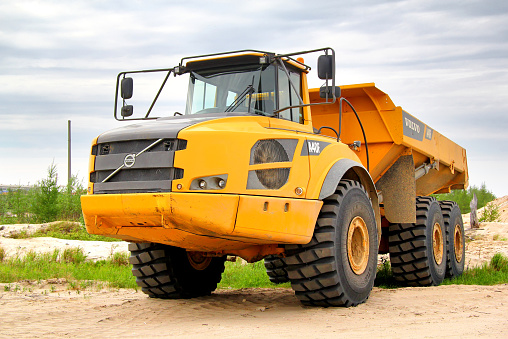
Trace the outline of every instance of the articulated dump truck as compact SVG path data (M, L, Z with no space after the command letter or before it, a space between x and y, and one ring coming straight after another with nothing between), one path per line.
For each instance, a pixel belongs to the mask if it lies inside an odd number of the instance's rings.
M379 253L389 253L393 274L400 283L412 286L439 285L446 276L459 276L464 270L464 232L460 209L454 202L439 202L429 195L467 187L468 176L465 150L393 103L389 96L371 84L335 86L335 54L331 47L298 53L280 54L248 50L183 58L176 68L123 72L117 78L114 116L118 120L135 122L99 135L92 143L89 167L88 195L82 196L82 208L88 232L129 241L130 260L137 283L152 298L188 298L208 295L217 288L227 256L238 256L249 262L264 261L269 278L274 283L290 282L298 299L305 305L330 306L354 306L367 300L374 283ZM158 118L151 115L160 95L171 88L171 78L189 77L185 113L167 112ZM161 71L163 82L146 111L137 118L134 112L133 77ZM317 75L324 85L309 90L306 77L312 72L301 56L317 52Z

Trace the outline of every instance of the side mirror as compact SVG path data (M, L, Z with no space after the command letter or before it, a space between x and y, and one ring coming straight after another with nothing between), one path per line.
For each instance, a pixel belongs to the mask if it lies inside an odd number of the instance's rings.
M320 98L332 98L333 96L333 94L335 94L335 98L339 98L341 95L341 90L339 86L331 87L333 86L324 86L320 87Z
M323 80L326 80L333 79L334 71L334 67L333 56L331 55L320 55L318 58L318 77Z
M121 82L121 97L124 99L129 99L132 97L133 93L133 79L131 78L123 78ZM122 117L123 115L123 109L122 111Z
M121 116L124 117L128 117L133 115L133 106L131 105L126 105L122 107L121 112Z

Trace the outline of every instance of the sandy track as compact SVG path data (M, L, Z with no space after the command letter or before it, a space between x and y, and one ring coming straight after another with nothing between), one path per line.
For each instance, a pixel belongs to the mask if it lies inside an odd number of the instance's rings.
M508 338L508 285L486 286L445 286L422 288L401 288L394 290L374 289L367 303L351 308L311 308L301 306L291 289L261 289L219 290L211 296L189 300L163 300L151 299L142 293L131 290L107 291L68 291L68 283L54 281L50 285L36 285L25 282L10 285L11 291L5 291L6 284L0 284L0 338L47 338L62 337L93 338L118 337L165 337L169 336L199 338L206 337L237 338L279 337L283 338L298 337L312 338L327 336L339 337L347 336L385 338L420 337L468 337ZM466 261L469 267L488 261L496 251L508 254L508 241L493 239L508 238L508 224L488 223L478 230L467 230L465 235L474 240L466 245ZM90 257L96 259L109 256L113 251L126 251L125 243L118 243L113 249L108 247L116 244L81 244L71 241L46 238L19 240L4 238L0 236L0 245L20 253L28 250L49 251L54 247L59 249L80 245ZM14 291L13 285L19 286L21 291ZM11 231L4 228L4 233Z
M300 306L290 289L261 289L221 290L211 296L189 300L160 300L148 298L141 293L130 290L76 293L63 290L45 295L38 293L0 292L0 338L35 338L58 337L94 338L117 337L219 337L223 338L296 337L312 338L326 336L341 337L345 336L387 338L418 337L475 337L508 338L508 285L492 286L443 286L427 288L406 288L394 290L374 289L367 303L351 308L313 308Z

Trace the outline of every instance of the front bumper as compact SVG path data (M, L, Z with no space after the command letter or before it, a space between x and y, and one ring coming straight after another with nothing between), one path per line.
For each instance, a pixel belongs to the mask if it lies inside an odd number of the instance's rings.
M244 249L253 245L278 244L304 244L310 242L322 201L313 200L225 194L187 193L168 192L164 193L110 194L85 195L81 197L82 207L87 231L92 234L99 234L129 241L162 243L195 251L223 251Z

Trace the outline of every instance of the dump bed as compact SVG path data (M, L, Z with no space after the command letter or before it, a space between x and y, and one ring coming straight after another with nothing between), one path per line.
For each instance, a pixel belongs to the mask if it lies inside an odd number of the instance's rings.
M365 131L368 145L370 167L369 172L376 183L401 156L412 155L416 169L426 165L428 172L416 181L416 195L428 195L434 193L448 192L452 189L461 189L467 187L468 178L467 169L466 150L461 147L407 112L400 107L395 105L387 94L376 88L374 83L365 84L341 86L341 95L350 102L358 114ZM342 101L342 112L341 141L347 144L351 144L355 141L361 141L362 145L358 153L365 167L367 162L366 149L360 125L353 111L346 102ZM326 125L339 131L339 99L335 104L312 106L312 122L315 129ZM323 102L319 95L319 89L310 89L310 102ZM322 133L331 136L336 136L331 130L323 129Z

